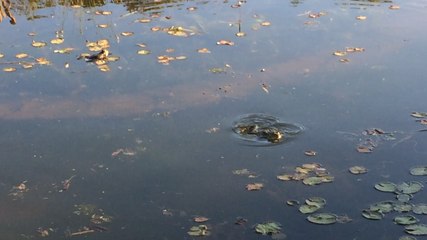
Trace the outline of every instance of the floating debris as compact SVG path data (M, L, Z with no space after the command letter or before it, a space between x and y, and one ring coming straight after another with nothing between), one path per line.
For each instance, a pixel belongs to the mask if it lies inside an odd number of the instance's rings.
M130 36L134 35L134 32L122 32L121 35L127 37L128 36Z
M58 191L61 192L68 190L71 185L71 183L72 179L77 175L74 175L70 177L71 178L66 179L63 181L62 182L62 188Z
M399 5L391 5L390 4L389 9L393 10L397 10L401 8L400 7Z
M367 16L361 15L355 17L357 18L355 19L360 20L366 20L367 18Z

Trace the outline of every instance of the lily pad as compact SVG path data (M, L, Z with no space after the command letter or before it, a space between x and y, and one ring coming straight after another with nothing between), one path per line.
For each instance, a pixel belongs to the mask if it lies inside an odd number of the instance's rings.
M405 227L405 232L412 235L427 235L427 225L423 224L413 224L415 225L410 225Z
M396 190L398 193L409 194L413 194L418 192L423 188L423 184L419 183L421 182L412 181L410 182L405 182L398 185Z
M266 222L268 223L261 224L257 224L255 227L255 231L263 235L270 235L280 233L281 229L281 227L279 223L273 222Z
M314 205L310 205L304 204L299 207L299 211L304 214L313 213L321 208L321 207Z
M395 211L400 212L408 212L412 210L413 206L412 204L400 202L396 202L395 204L394 202L393 208Z
M377 191L388 192L395 192L397 188L396 184L392 183L393 182L389 182L385 181L387 182L382 182L378 183L375 185L375 189L379 190Z
M419 204L417 204L412 207L412 209L413 213L418 214L427 214L427 204L423 203Z
M309 198L305 200L306 204L312 206L316 206L320 208L324 206L326 204L326 200L324 198L318 197L313 197Z
M415 167L410 169L410 174L412 175L419 176L423 176L427 175L427 166L418 166L420 167Z
M304 184L307 185L311 186L316 185L323 183L331 182L335 179L333 178L335 177L327 175L325 176L320 176L322 177L317 176L305 178L303 181Z
M205 225L197 225L199 226L194 226L190 228L190 230L186 233L191 236L209 236L210 234L210 232L207 226Z
M374 211L378 211L382 213L388 213L393 211L394 209L394 202L390 201L384 201L376 203L375 203L370 206L370 210Z
M417 240L415 237L411 236L401 236L401 238L400 236L398 240Z
M368 172L367 168L362 166L354 166L349 168L350 173L357 175L358 174L363 174Z
M325 225L330 224L337 222L337 217L335 214L327 213L320 213L316 214L308 215L307 220L312 223Z
M362 216L368 219L373 220L381 220L384 216L384 214L382 212L378 211L376 211L368 209L364 209L362 212Z
M400 202L409 202L409 200L411 200L413 196L412 194L399 194L397 195L396 196L397 200Z
M411 215L406 215L402 216L398 216L394 218L394 222L397 224L402 225L409 225L414 224L419 222L419 220L415 217Z

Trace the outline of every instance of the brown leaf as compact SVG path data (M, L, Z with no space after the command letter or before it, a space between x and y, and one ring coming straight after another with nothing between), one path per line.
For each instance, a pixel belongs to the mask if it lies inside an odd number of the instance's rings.
M254 191L262 189L264 185L262 184L264 183L251 183L246 185L246 189L249 191Z

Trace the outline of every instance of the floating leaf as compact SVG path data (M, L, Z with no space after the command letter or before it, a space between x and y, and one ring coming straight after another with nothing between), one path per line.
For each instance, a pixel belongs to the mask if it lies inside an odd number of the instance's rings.
M161 30L161 28L157 26L154 27L153 28L152 26L151 31L156 32L160 30Z
M394 202L390 201L383 201L381 202L375 203L371 205L369 209L373 211L378 211L382 213L388 213L394 210Z
M261 234L264 235L269 235L277 233L280 233L281 229L281 227L279 223L273 222L266 222L268 223L260 224L256 224L255 229L256 232Z
M294 180L293 179L293 175L285 174L281 175L279 175L278 174L277 179L284 181Z
M234 44L234 42L226 40L220 40L215 44L220 45L224 45L233 46Z
M34 65L34 63L21 63L22 68L27 69L31 69Z
M400 194L396 195L397 200L400 202L410 202L408 201L412 198L412 194Z
M51 42L50 40L51 44L58 44L56 45L61 44L64 42L64 39L62 38L54 38L56 39L52 39Z
M32 44L30 44L34 47L40 48L46 46L47 45L46 42L32 41Z
M367 16L359 15L361 16L357 16L356 19L359 20L366 20L367 18Z
M316 214L308 215L307 220L312 223L325 225L330 224L332 224L337 222L337 217L335 214L327 213L318 213Z
M110 26L107 24L98 24L97 27L100 28L107 28Z
M313 213L321 208L320 206L314 205L313 205L304 204L299 207L299 211L304 214Z
M3 71L6 72L15 72L16 70L16 68L12 67L7 67L3 68Z
M368 219L373 220L381 220L384 216L384 214L383 213L379 211L375 211L367 209L364 209L362 212L362 216Z
M137 53L140 55L147 55L151 53L149 50L143 49L141 51L140 49Z
M414 167L410 169L410 174L412 175L419 176L423 176L427 175L427 166L420 166L418 167Z
M303 153L307 156L316 156L317 154L317 152L313 150L308 150Z
M397 188L396 184L395 184L391 182L380 182L375 185L375 189L379 190L377 191L388 192L395 192Z
M3 58L4 56L4 54L0 53L0 58Z
M332 53L334 54L332 55L337 56L344 56L348 53L344 51L336 51Z
M401 238L400 236L398 240L417 240L415 237L411 236L401 236Z
M210 234L210 232L207 226L205 225L197 225L199 226L194 226L190 228L190 230L186 233L191 236L209 236Z
M371 153L373 150L372 146L368 146L361 145L357 146L356 150L360 153Z
M110 69L108 65L98 65L98 69L103 72L107 72L111 70Z
M408 225L417 223L420 221L417 218L411 215L405 215L403 216L398 216L394 218L394 222L397 224L402 225Z
M35 59L38 64L43 65L49 65L50 63L50 61L43 57L39 57L41 58L37 58Z
M134 35L134 32L122 32L121 35L123 36L127 36L125 37L130 36Z
M197 52L200 53L211 53L209 49L205 48L200 48L202 49L198 49Z
M264 187L263 183L251 183L246 185L246 189L249 191L253 191L260 190Z
M417 204L413 205L412 209L413 213L418 214L427 214L427 204L423 203L419 203L421 204Z
M231 172L235 175L248 175L252 174L249 170L245 168L246 169L242 169L234 170Z
M312 186L315 185L319 185L317 184L332 182L334 179L334 177L327 175L328 176L324 176L318 177L319 176L313 177L309 177L304 179L303 182L306 185Z
M368 172L368 171L365 167L361 166L354 166L349 168L350 173L357 175L358 174L363 174Z
M268 21L264 21L259 24L262 26L270 26L271 24L272 23Z
M110 11L101 11L99 10L94 12L96 13L94 14L99 15L110 15L113 13Z
M209 218L201 216L197 216L199 217L195 217L193 218L194 222L200 223L205 222L209 220Z
M326 204L326 200L324 198L318 197L311 197L305 200L306 204L312 206L316 206L320 208L324 206Z
M415 225L410 225L405 227L405 232L412 235L427 235L427 225L423 224L413 224Z
M16 54L15 57L19 59L26 58L29 56L28 54L24 53L18 53L20 54Z
M237 32L235 35L238 37L242 37L246 36L246 33L244 32Z
M391 5L390 4L389 9L393 10L397 10L401 8L400 7L399 5Z
M396 190L396 192L400 193L409 194L413 194L418 192L423 188L423 184L419 182L413 181L409 182L405 182L397 185Z
M290 206L300 205L298 204L300 204L298 200L290 200L286 201L286 204Z
M393 210L397 212L408 212L412 210L413 205L408 203L399 202L395 202L393 206Z
M417 118L423 118L427 117L427 112L412 112L411 115L412 117Z
M395 202L393 206L393 209L398 212L408 212L412 210L413 206L414 205L404 202Z
M151 22L151 19L147 18L140 18L142 19L138 19L137 22L142 23L147 23Z

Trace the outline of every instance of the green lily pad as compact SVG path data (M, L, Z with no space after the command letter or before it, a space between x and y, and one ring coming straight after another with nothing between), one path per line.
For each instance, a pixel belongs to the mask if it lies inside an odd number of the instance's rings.
M326 200L324 198L318 197L313 197L306 199L305 202L307 205L313 206L316 206L320 208L324 206L326 204Z
M384 216L384 214L383 213L379 211L375 211L368 209L364 209L362 212L362 216L368 219L373 220L381 220Z
M312 213L320 209L322 207L320 207L316 205L312 205L304 204L299 207L299 211L304 214Z
M378 183L375 185L375 189L379 190L377 191L388 192L395 192L397 188L396 184L392 183L393 182L389 182L385 181L387 182L382 182Z
M337 222L337 217L335 214L327 213L318 213L316 214L308 215L307 220L312 223L325 225L330 224Z
M194 226L190 228L190 230L186 233L191 236L209 236L210 234L210 232L207 226L205 225L197 225L199 226Z
M413 213L418 214L427 214L427 204L423 203L419 204L415 204L412 208Z
M401 236L401 238L400 236L398 240L417 240L415 237L411 236Z
M410 174L412 175L419 176L423 176L427 175L427 166L418 166L420 167L415 167L410 169Z
M414 224L419 222L419 220L415 217L411 215L406 215L402 216L397 216L394 218L394 222L397 224L402 225L409 225Z
M398 212L408 212L412 210L413 206L412 204L400 202L395 202L393 206L393 209Z
M413 195L411 194L400 194L396 195L396 197L399 202L408 202L412 199Z
M405 227L405 232L412 235L427 235L427 225L423 224L413 224L415 225L410 225Z
M381 202L375 203L371 205L369 209L373 211L378 211L382 213L388 213L393 211L395 203L392 201L383 201Z
M255 231L263 235L270 235L278 233L280 233L281 229L281 227L279 223L273 222L266 222L268 223L261 224L257 224L255 227Z
M418 192L423 188L423 184L419 182L413 181L409 182L405 182L397 185L396 188L396 192L400 193L409 194L413 194Z
M311 186L316 185L323 183L325 183L332 182L334 179L334 177L329 175L324 175L326 176L316 176L305 178L303 181L304 184L307 185Z

